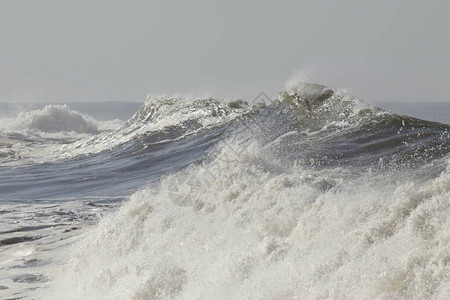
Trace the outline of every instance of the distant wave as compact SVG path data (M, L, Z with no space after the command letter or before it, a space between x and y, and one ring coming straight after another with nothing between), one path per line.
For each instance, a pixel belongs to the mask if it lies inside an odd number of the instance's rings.
M104 130L115 129L122 124L118 120L106 121L98 121L91 117L71 109L66 105L48 105L43 108L18 113L17 117L13 118L8 118L0 120L0 129L11 131L29 131L47 133L56 133L61 132L85 134L97 134Z
M42 109L24 112L20 112L15 120L9 126L10 129L22 130L26 129L51 133L60 132L71 132L80 133L97 134L99 131L95 123L86 116L80 113L70 109L65 105L48 105Z

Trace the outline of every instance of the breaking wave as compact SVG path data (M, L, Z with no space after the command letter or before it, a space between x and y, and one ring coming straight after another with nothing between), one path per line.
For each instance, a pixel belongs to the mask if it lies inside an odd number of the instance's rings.
M73 291L74 298L95 299L105 297L110 299L291 299L346 298L358 299L387 298L446 299L450 294L449 278L450 215L450 177L448 169L435 178L417 182L401 172L380 173L364 172L353 176L351 170L343 168L312 170L306 166L298 165L287 168L274 163L265 150L256 146L245 149L237 155L233 149L239 149L237 145L226 144L221 147L215 159L208 163L198 165L164 179L160 189L145 188L138 192L116 213L104 219L94 228L86 232L81 242L76 245L66 265L54 274L56 288L52 297L67 296L67 291Z
M49 107L34 114L56 117L62 111L74 118L64 126L37 122L30 126L41 131L66 130L88 135L53 143L45 142L31 150L8 141L10 145L2 163L8 165L14 158L17 165L25 161L31 164L59 160L51 169L57 175L48 189L44 187L52 173L46 169L47 178L33 178L27 199L53 199L59 190L73 197L123 197L132 194L120 208L101 219L96 226L85 228L70 250L58 257L65 264L45 274L49 281L39 291L42 298L89 299L311 299L333 298L370 299L447 299L450 295L450 204L450 142L449 125L394 114L372 106L341 92L316 84L293 85L272 100L262 93L254 102L207 99L187 100L175 97L150 97L134 116L115 130L102 131L88 118L62 107ZM8 196L14 199L24 195L13 191ZM7 183L0 183L0 188L9 187Z
M50 133L61 132L72 132L79 133L96 134L100 132L93 119L78 112L70 109L65 105L48 105L42 109L24 112L20 112L15 120L9 125L9 129L18 130L30 130Z

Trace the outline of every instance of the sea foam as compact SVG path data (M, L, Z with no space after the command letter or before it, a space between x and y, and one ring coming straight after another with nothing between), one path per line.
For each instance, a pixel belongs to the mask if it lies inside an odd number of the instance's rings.
M351 169L315 170L298 164L280 172L276 162L267 151L256 145L241 150L240 155L235 155L238 146L229 141L219 149L211 162L194 166L165 178L160 188L154 189L147 187L136 193L118 212L103 219L96 227L85 232L81 241L74 246L67 264L55 272L51 289L46 291L45 297L61 297L76 299L165 299L169 298L190 299L320 299L324 298L381 299L448 299L450 295L450 270L449 266L450 250L450 174L446 170L439 177L416 183L400 173L378 174L368 172L351 180ZM174 193L191 201L185 205L180 205ZM174 181L179 187L173 188Z

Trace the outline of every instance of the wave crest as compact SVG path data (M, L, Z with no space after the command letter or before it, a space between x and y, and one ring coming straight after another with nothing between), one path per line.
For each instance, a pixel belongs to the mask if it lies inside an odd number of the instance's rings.
M66 105L46 105L43 109L39 109L25 112L20 112L17 117L10 126L10 129L15 130L27 130L38 131L47 133L68 132L72 132L90 134L98 134L100 131L95 123L95 120L74 110L72 110Z

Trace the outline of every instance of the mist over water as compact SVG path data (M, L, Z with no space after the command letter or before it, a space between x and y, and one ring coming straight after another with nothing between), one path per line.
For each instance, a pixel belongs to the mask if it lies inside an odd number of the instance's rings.
M0 224L0 292L7 298L19 297L49 299L324 299L447 299L450 295L450 156L450 125L395 114L365 103L345 93L321 85L293 83L273 100L262 93L251 102L207 98L151 97L129 117L101 115L104 107L90 113L65 105L51 105L13 113L0 119Z
M376 104L383 108L396 113L404 115L413 116L418 118L442 123L446 124L450 124L450 115L448 112L450 109L450 103L443 102L427 103L420 103L390 102L381 102Z

